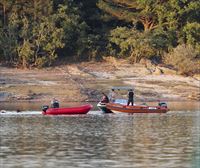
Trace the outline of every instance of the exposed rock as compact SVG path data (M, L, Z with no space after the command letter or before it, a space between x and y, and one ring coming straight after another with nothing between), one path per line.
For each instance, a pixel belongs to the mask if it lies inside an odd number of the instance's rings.
M20 100L29 100L33 99L33 97L26 95L28 96L18 96L17 99Z
M192 76L194 77L193 78L200 81L200 74L196 74Z
M166 67L159 67L159 68L163 74L168 75L176 75L177 73L178 72L174 70Z
M160 75L164 73L163 72L159 67L156 67L154 72L152 74L156 75Z
M136 89L136 100L149 100L149 101L161 99L168 100L183 100L181 99L199 100L199 91L200 87L197 78L199 78L198 74L191 78L177 75L177 72L169 68L164 67L161 65L155 65L149 60L142 59L143 64L130 64L124 61L108 58L112 60L101 62L83 62L79 64L69 64L57 67L38 70L19 70L8 68L4 68L0 67L0 74L1 78L5 84L1 85L0 101L22 101L20 100L29 101L43 101L50 100L52 96L56 96L60 100L64 102L75 101L98 101L101 97L101 91L107 91L112 86L134 86Z
M9 99L12 95L11 93L5 92L0 92L0 99L1 101L5 101Z
M151 73L155 75L159 75L163 74L168 75L176 75L177 73L178 72L170 68L164 67L162 65L160 66L156 66L156 64L152 63L152 61L148 59L141 59L140 62L142 65L146 65L145 66L150 72Z
M188 97L189 99L194 100L200 101L200 93L196 93L192 92L192 93L188 95Z
M154 67L156 66L151 62L151 60L143 58L140 60L140 64L142 64L146 66L147 68Z

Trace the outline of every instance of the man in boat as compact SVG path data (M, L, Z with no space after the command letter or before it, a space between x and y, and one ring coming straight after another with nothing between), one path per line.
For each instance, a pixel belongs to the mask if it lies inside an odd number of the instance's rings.
M51 107L54 108L59 108L59 101L55 98L53 98L51 102Z
M102 92L103 98L102 96L101 103L109 103L109 99L107 95L106 94Z
M113 89L112 88L110 96L110 100L111 102L115 102L116 96L115 90Z
M127 106L129 106L130 102L133 107L134 102L134 93L132 89L130 89L128 93L128 99Z

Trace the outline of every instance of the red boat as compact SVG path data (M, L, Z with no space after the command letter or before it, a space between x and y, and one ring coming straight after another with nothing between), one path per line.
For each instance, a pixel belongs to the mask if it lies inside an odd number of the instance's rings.
M45 115L70 115L81 114L85 114L89 112L89 111L93 106L89 104L85 105L79 106L78 107L74 107L58 108L48 108L48 106L43 106L43 112L41 112Z
M141 105L127 106L127 105L112 103L108 103L107 105L106 103L106 108L107 108L113 112L114 113L127 113L131 114L136 113L165 113L170 110L168 109L166 104L164 104L161 106L155 106Z

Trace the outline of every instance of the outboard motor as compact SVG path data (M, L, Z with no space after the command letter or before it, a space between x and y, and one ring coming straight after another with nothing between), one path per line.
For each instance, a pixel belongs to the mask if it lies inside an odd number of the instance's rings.
M158 104L160 107L164 107L167 108L167 103L163 102L159 102Z
M42 105L42 111L45 112L46 112L46 110L50 107L48 105L44 105L43 107Z

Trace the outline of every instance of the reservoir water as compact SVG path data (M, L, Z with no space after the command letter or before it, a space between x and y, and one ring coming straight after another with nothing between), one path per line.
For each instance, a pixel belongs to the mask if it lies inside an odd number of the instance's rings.
M77 167L86 168L148 168L152 167L157 168L200 168L200 114L199 103L185 104L187 103L171 103L171 111L165 114L133 114L135 115L103 114L95 108L86 115L56 116L43 116L39 110L29 110L18 113L12 110L6 110L6 113L0 113L0 167L5 168L53 168L57 167L62 168L66 167L73 168ZM24 106L26 107L35 108L28 106ZM4 107L8 106L4 104Z

